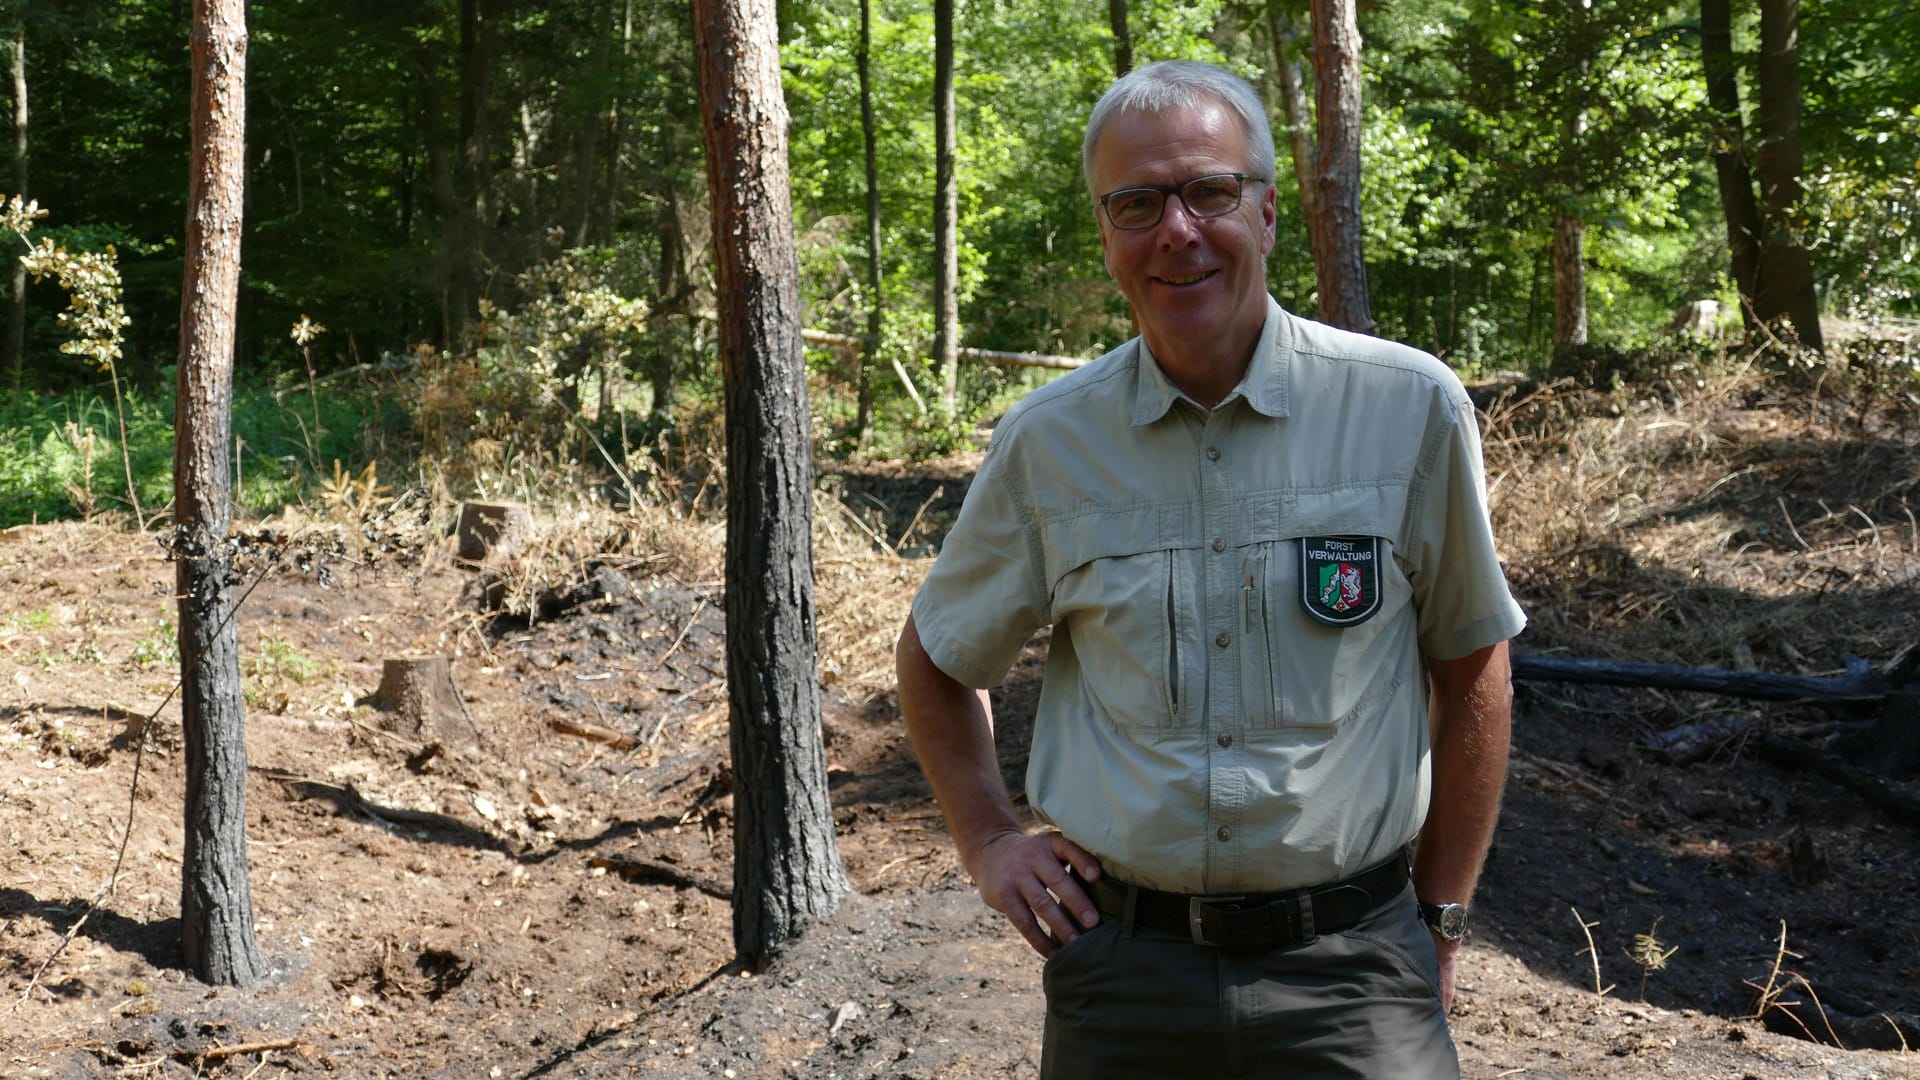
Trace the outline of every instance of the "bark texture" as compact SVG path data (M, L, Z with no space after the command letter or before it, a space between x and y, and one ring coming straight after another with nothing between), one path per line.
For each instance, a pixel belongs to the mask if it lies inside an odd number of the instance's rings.
M1370 313L1360 205L1361 127L1360 37L1353 0L1314 0L1311 6L1316 84L1317 151L1314 201L1309 223L1318 290L1318 311L1321 322L1370 334L1377 324Z
M1799 37L1798 0L1761 0L1761 49L1758 72L1760 146L1756 157L1763 221L1756 313L1763 322L1785 315L1804 345L1817 351L1823 347L1810 255L1799 237L1797 217L1803 195L1801 133L1802 97L1797 65Z
M1571 211L1563 211L1556 220L1552 244L1552 259L1554 310L1552 332L1554 354L1585 344L1588 339L1588 316L1585 294L1583 248L1585 223Z
M954 53L953 0L934 0L935 22L935 63L936 191L934 219L935 261L935 360L942 382L941 402L944 413L951 418L956 409L959 338L958 296L956 134L954 82Z
M1740 299L1742 323L1752 328L1759 280L1759 255L1762 226L1748 161L1731 32L1730 0L1701 0L1701 44L1709 107L1716 120L1712 151L1730 254L1730 268Z
M235 316L240 264L244 163L246 30L243 0L194 0L192 38L192 135L178 375L175 464L175 543L186 775L185 836L181 909L183 952L189 969L206 983L235 985L251 982L265 970L254 936L245 831L246 754L236 628L233 621L236 579L226 538L230 521L230 476L226 448L230 437Z
M787 160L787 114L781 91L774 0L694 0L694 21L718 283L727 440L728 526L726 565L727 666L735 805L734 936L739 959L756 969L811 919L833 911L849 888L840 865L828 798L817 679L811 538L812 464Z

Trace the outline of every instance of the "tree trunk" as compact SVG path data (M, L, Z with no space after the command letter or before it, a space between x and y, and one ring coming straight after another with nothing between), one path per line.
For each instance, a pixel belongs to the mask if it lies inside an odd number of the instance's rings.
M1796 219L1802 198L1801 92L1797 69L1798 43L1798 0L1761 0L1761 48L1758 71L1760 148L1756 158L1763 218L1756 314L1763 322L1783 315L1789 319L1803 346L1817 351L1824 348L1810 257L1799 236Z
M774 0L694 0L694 21L717 277L727 434L728 520L726 563L727 674L735 804L734 941L741 962L758 969L810 919L831 913L849 888L839 862L828 795L817 680L811 542L812 462L786 144L788 117L781 90Z
M861 23L859 47L856 57L862 120L866 193L866 226L868 311L866 332L857 365L857 406L855 426L859 450L864 451L869 447L873 432L874 388L873 369L881 354L884 319L883 270L881 263L880 193L877 166L877 136L871 88L871 0L860 0Z
M1298 39L1298 32L1290 17L1275 4L1268 8L1268 28L1286 131L1303 217L1311 221L1315 215L1315 153L1312 128L1313 120L1299 64L1293 55Z
M231 557L226 543L231 510L227 446L230 439L235 310L241 257L246 35L243 0L194 0L192 35L192 135L178 375L175 463L175 546L186 775L185 839L181 909L183 950L187 965L203 982L231 985L247 984L265 971L254 937L245 832L246 759Z
M1316 89L1317 151L1313 213L1308 219L1318 287L1318 311L1321 322L1369 334L1377 325L1370 312L1360 207L1361 129L1360 39L1353 0L1313 0L1311 7Z
M1585 223L1569 210L1563 210L1555 222L1551 255L1554 302L1552 333L1552 349L1556 356L1588 341L1588 327L1584 272L1583 247Z
M1747 159L1743 117L1740 108L1737 74L1732 48L1730 0L1701 0L1701 44L1709 107L1717 121L1712 150L1730 253L1730 270L1740 298L1742 323L1752 328L1759 281L1759 248L1762 226Z
M1132 43L1128 23L1127 0L1108 0L1108 6L1110 25L1114 40L1114 54L1116 78L1125 77L1133 68Z
M28 106L24 27L16 27L11 43L10 64L14 110L14 149L12 163L12 194L23 200L27 198L28 175ZM26 318L26 295L27 275L23 265L17 258L12 260L11 293L3 360L4 366L11 370L14 395L17 399L22 391Z
M443 257L446 267L446 319L450 333L449 347L457 347L475 310L479 296L487 207L491 185L489 103L492 62L492 14L490 0L459 0L458 111L451 173L452 195L449 215L443 219Z
M1584 235L1587 224L1581 214L1581 201L1586 189L1587 87L1589 64L1583 56L1576 64L1571 90L1562 108L1559 168L1564 200L1555 219L1551 250L1554 296L1552 352L1557 357L1588 342L1588 312L1585 288L1584 259ZM1584 23L1592 0L1569 0L1576 39L1585 40L1588 36Z
M956 413L959 334L958 306L957 205L953 0L934 0L935 24L935 67L936 191L934 221L935 263L934 271L935 359L941 382L941 406L946 417Z

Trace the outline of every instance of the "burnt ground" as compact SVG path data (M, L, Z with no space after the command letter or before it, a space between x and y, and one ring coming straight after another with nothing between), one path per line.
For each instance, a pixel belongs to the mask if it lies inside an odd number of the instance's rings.
M730 969L731 810L717 525L683 521L629 528L597 598L531 622L481 618L475 578L436 536L413 554L372 558L353 544L308 560L287 558L250 593L238 621L248 686L250 882L268 978L245 989L203 987L181 970L178 903L184 777L169 639L171 570L153 538L101 525L53 524L0 532L0 1074L9 1077L976 1077L1032 1075L1038 1058L1039 963L971 892L905 744L886 682L886 646L924 565L881 548L918 554L966 485L964 467L929 473L880 468L827 477L819 564L825 733L838 841L854 894L760 975ZM1884 764L1874 705L1842 710L1668 692L1525 682L1519 687L1512 780L1464 962L1454 1029L1469 1077L1908 1077L1920 998L1920 888L1913 819L1808 766ZM1592 471L1654 470L1613 504L1588 489L1589 532L1525 539L1509 557L1535 622L1520 647L1830 674L1848 649L1884 664L1912 631L1920 537L1879 494L1912 473L1910 433L1863 433L1794 395L1730 393L1698 415L1627 404L1625 459ZM1489 448L1503 532L1566 501L1565 477L1582 470L1578 424L1553 427L1534 406L1494 411ZM386 657L450 655L465 710L418 729L368 703ZM1040 655L1037 645L998 700L1006 773L1016 790ZM1508 470L1505 440L1527 441L1564 463ZM626 747L555 729L554 720L624 735ZM1707 559L1660 531L1701 527ZM1751 632L1689 653L1672 641L1721 642L1735 618ZM1859 603L1893 613L1867 631L1855 620ZM1746 523L1701 524L1745 507Z

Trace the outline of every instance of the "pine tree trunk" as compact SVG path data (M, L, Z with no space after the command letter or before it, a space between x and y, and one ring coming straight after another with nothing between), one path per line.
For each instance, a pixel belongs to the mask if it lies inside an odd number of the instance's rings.
M935 26L935 70L936 190L934 221L935 261L934 299L936 368L941 378L941 406L948 418L956 413L959 338L958 295L956 141L955 117L953 0L934 0Z
M1311 6L1316 84L1317 148L1313 210L1309 223L1318 287L1318 312L1321 322L1370 334L1377 324L1370 313L1360 205L1361 129L1360 39L1353 0L1314 0Z
M1763 223L1756 314L1763 321L1786 315L1803 345L1817 351L1824 348L1809 252L1799 238L1797 217L1802 199L1801 91L1797 68L1799 27L1798 0L1761 0L1761 48L1758 71L1760 146L1755 165L1759 178Z
M866 194L866 226L868 311L866 328L857 372L857 406L855 426L858 447L865 452L873 435L874 387L873 371L881 356L884 310L879 181L877 166L877 135L871 88L871 0L860 0L861 25L857 63L862 121Z
M175 544L186 773L185 839L181 910L183 951L190 971L207 983L237 985L253 981L265 968L254 937L245 832L246 762L232 564L226 540L231 511L227 445L230 440L235 309L240 268L244 155L246 29L243 0L194 0L192 41L193 85L191 156L178 374L175 467Z
M1739 296L1743 324L1752 327L1759 280L1759 247L1762 225L1746 154L1744 124L1740 108L1737 71L1732 50L1730 0L1701 0L1701 43L1708 101L1718 127L1711 146L1730 252L1730 270Z
M715 248L727 432L728 528L726 563L727 667L735 807L734 940L741 962L758 969L810 919L832 913L849 887L839 862L828 798L817 679L811 544L812 463L787 159L787 113L781 90L774 0L694 0L694 23Z

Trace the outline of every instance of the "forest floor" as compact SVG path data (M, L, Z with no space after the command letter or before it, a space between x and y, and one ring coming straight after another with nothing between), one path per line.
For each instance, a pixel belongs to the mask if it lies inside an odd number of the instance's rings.
M910 556L935 541L969 479L965 459L938 466L825 472L816 535L825 738L838 841L853 894L759 975L731 970L731 810L719 555L724 531L711 518L655 509L542 518L516 587L592 580L534 621L481 614L479 574L454 560L450 538L397 510L342 530L322 521L256 523L239 629L247 688L250 889L267 976L247 988L207 988L182 971L179 912L184 776L170 629L172 569L153 536L91 523L0 531L0 1075L11 1077L977 1077L1033 1075L1040 1045L1040 962L972 892L904 741L890 682L890 641L926 563ZM1462 965L1454 1032L1468 1077L1904 1078L1920 1073L1920 896L1910 771L1883 781L1881 806L1839 781L1900 754L1900 731L1870 704L1842 711L1674 692L1520 684L1510 786ZM1740 376L1674 377L1612 395L1550 386L1487 400L1489 472L1505 556L1532 621L1519 650L1831 675L1853 654L1886 668L1920 635L1920 529L1906 503L1920 477L1916 407L1899 393ZM387 657L449 655L464 706L417 731L369 703ZM1016 792L1044 643L1036 643L999 697L1004 766Z

